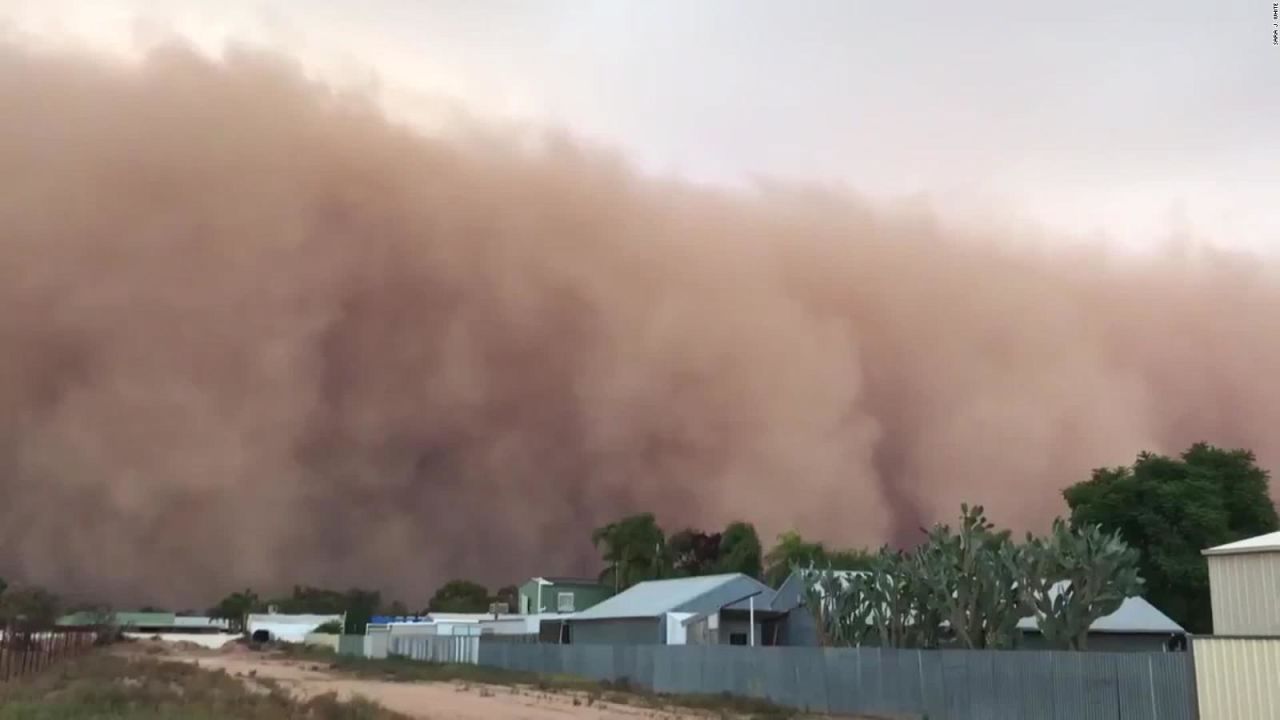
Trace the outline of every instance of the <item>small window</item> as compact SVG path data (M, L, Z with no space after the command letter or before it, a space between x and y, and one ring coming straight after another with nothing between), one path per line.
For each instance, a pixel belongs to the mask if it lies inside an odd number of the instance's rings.
M748 638L746 633L731 633L729 645L736 645L743 646L747 645Z
M561 592L557 594L557 611L563 613L570 613L575 611L575 601L573 592Z

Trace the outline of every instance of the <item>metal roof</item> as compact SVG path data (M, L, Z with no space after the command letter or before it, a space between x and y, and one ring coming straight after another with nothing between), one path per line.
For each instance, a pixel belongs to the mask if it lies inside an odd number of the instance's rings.
M174 618L173 627L185 629L193 629L216 628L224 629L229 626L229 622L224 619L217 619L204 616L178 616Z
M1274 532L1213 547L1203 550L1202 554L1207 556L1267 552L1280 552L1280 532Z
M305 625L318 626L330 622L337 622L342 620L342 615L302 614L290 614L269 613L265 614L250 614L246 620L250 623L260 622L275 625Z
M175 614L162 612L109 612L110 622L121 627L170 627L175 625ZM57 621L57 625L68 626L74 626L91 625L104 618L104 614L82 611L61 617Z
M1185 634L1185 629L1144 599L1136 596L1125 599L1116 611L1093 621L1088 632L1095 633L1162 634ZM1027 617L1018 622L1018 629L1024 631L1038 631L1038 620L1034 617ZM1067 580L1054 585L1050 592L1053 597L1069 584Z
M769 596L759 602L766 607L772 600L772 589L747 576L737 573L641 582L617 595L583 611L567 616L571 620L590 620L657 617L669 612L683 609L698 599L735 584L741 584L744 589L754 584L760 588L751 588ZM752 590L748 590L724 599L732 607Z
M541 576L530 579L530 581L536 581L540 579L551 583L557 585L590 586L599 586L603 587L603 585L598 579L590 578L562 576Z

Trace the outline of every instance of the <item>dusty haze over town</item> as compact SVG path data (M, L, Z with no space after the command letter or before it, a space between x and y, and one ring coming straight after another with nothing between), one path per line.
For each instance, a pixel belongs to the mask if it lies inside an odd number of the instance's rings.
M754 521L766 543L785 529L843 546L913 542L919 526L953 517L962 501L984 503L997 523L1037 530L1063 511L1061 488L1144 450L1175 452L1197 440L1255 449L1264 467L1280 462L1280 283L1275 264L1280 143L1268 141L1280 112L1280 62L1260 3L1160 3L1157 19L1091 2L1038 15L1016 3L979 3L940 30L938 9L836 2L556 3L317 2L305 15L290 3L0 2L0 575L121 602L203 603L241 586L366 585L418 602L452 576L502 585L531 575L597 572L589 530L629 512L653 510L667 528Z

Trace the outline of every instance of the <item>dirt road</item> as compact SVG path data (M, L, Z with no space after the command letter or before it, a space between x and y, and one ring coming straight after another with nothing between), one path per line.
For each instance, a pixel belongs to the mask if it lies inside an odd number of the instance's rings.
M532 688L451 683L390 682L344 677L315 664L256 655L181 654L172 656L173 660L195 663L206 669L221 669L233 675L273 680L304 698L335 692L340 698L362 697L399 713L426 720L618 720L644 718L671 720L712 717L704 713L669 711L607 703L576 694L542 692Z

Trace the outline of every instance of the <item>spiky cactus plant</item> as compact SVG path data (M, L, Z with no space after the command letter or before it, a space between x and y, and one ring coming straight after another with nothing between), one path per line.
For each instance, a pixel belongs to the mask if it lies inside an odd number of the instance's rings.
M996 531L985 515L981 506L962 505L961 523L955 532L947 525L936 525L928 534L928 540L917 552L921 590L925 605L946 620L957 642L965 648L1010 647L1015 642L1017 621L1027 613L1020 587L1024 572L1022 551L1011 541L1009 531Z
M1116 611L1126 598L1140 593L1143 585L1137 569L1139 558L1137 550L1128 546L1118 534L1107 534L1097 525L1073 529L1057 518L1047 538L1028 537L1027 554L1029 559L1028 578L1023 589L1024 600L1035 613L1042 634L1052 646L1081 650L1086 648L1089 629L1096 620Z

